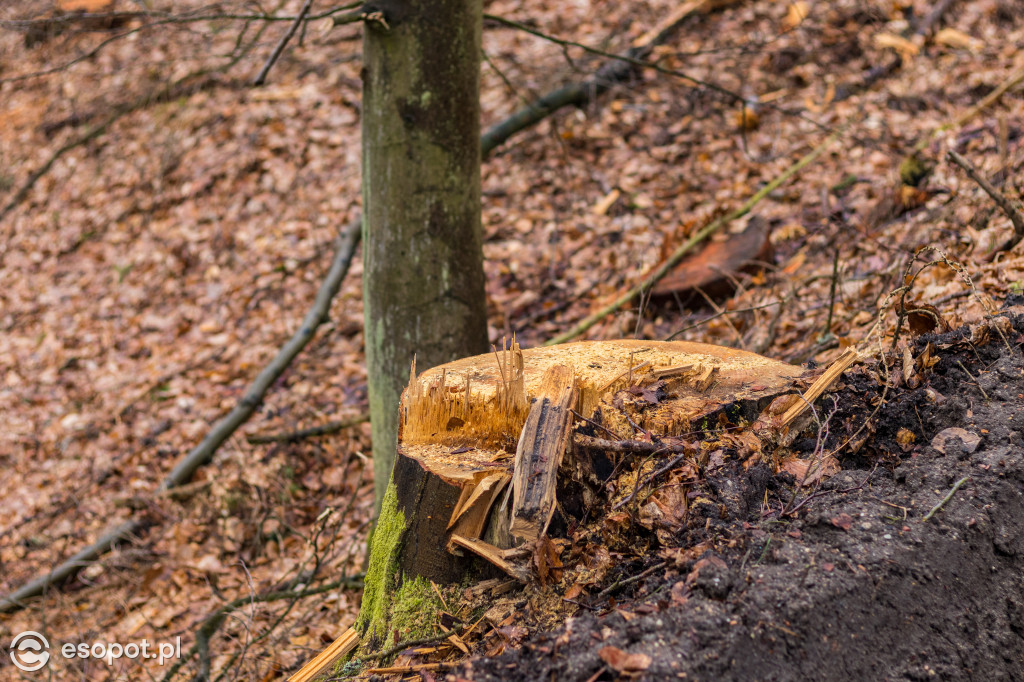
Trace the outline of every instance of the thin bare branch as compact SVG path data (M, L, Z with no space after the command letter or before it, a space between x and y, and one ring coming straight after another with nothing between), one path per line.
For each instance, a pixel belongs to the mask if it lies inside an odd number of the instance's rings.
M252 82L253 86L260 86L264 84L270 70L279 58L287 44L292 38L310 10L314 0L305 0L299 14L278 43L256 78Z

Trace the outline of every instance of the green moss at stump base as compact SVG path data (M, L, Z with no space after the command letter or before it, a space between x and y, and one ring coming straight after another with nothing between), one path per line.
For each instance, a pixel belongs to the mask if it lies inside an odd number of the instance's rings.
M355 628L364 638L369 634L370 640L382 641L386 634L389 618L389 605L398 586L400 575L398 567L398 561L402 538L406 529L405 515L398 507L396 488L393 481L388 484L381 506L381 510L373 537L370 560L364 583L364 589L360 612Z
M428 580L420 577L413 579L405 579L394 597L391 610L390 630L397 631L399 639L405 641L432 636L439 633L437 614L443 609L443 604Z

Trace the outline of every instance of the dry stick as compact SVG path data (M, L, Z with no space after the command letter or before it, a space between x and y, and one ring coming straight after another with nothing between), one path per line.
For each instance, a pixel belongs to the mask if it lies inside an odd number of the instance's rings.
M382 660L413 647L440 642L449 639L453 634L458 635L464 634L462 630L455 632L448 632L433 636L407 640L381 652L359 657L362 661Z
M636 575L623 580L618 580L614 583L600 592L596 597L598 599L608 595L612 592L620 588L625 587L640 580L649 575L666 566L668 562L658 562Z
M74 139L66 143L51 154L41 167L29 175L16 192L0 212L0 222L22 202L41 177L47 173L58 159L68 152L91 141L104 133L121 118L154 102L168 99L177 93L187 82L217 73L226 72L241 60L256 43L253 41L224 65L214 68L201 70L186 75L155 93L147 93L131 102L115 107L110 116L101 123ZM0 252L0 262L2 262L2 252Z
M577 337L633 299L640 292L650 288L669 272L691 251L703 240L729 223L745 215L763 199L814 161L845 131L848 125L844 125L828 136L825 140L767 184L736 210L710 223L696 232L675 250L667 260L642 282L631 288L614 302L586 318L568 331L548 341L543 345L552 345L565 342Z
M996 188L986 179L978 171L969 161L952 149L947 152L947 158L963 169L971 179L975 181L1009 217L1013 225L1015 234L1004 246L1002 250L1008 250L1012 248L1024 237L1024 215Z
M167 489L187 482L199 467L209 462L218 447L242 424L251 416L267 391L312 338L317 328L327 319L331 303L347 273L361 235L361 223L356 219L338 239L337 252L328 273L317 294L313 305L303 320L299 329L257 377L236 407L214 427L203 441L178 463L161 485L159 489Z
M340 587L347 587L355 589L359 587L358 578L343 578L343 579L315 587L296 591L290 590L272 591L259 595L251 595L238 598L220 607L210 616L203 623L197 632L197 638L190 650L183 654L165 674L162 680L167 682L173 678L177 671L192 659L202 649L208 646L209 641L219 628L228 615L241 608L256 603L266 603L288 599L293 599L297 600L325 593Z
M525 30L544 39L553 41L565 47L572 45L612 60L598 69L594 75L584 81L563 86L539 98L488 129L481 137L481 157L485 158L513 135L539 122L562 107L573 105L584 106L609 89L614 84L625 80L639 64L654 67L640 59L656 45L665 41L684 20L703 7L704 3L690 3L690 9L675 13L660 29L656 28L646 34L632 47L621 55L611 54L569 41L564 41L541 33L522 24L495 15L485 15L486 19L517 30Z
M975 378L961 361L957 359L957 363L961 368L968 376L971 379L975 382L986 401L990 401L989 397L981 385L977 378Z
M943 506L949 502L962 485L969 480L969 476L965 476L956 482L944 498L938 503L923 517L922 522L928 522L937 512L941 510Z
M741 313L754 311L777 305L781 305L785 299L781 299L758 305L736 309L723 309L697 322L682 328L665 338L665 341L670 341L685 332L704 325L724 315Z
M269 71L279 58L287 44L294 35L310 10L314 0L306 0L295 20L289 27L286 33L284 34L259 73L252 83L253 86L262 86L265 82Z
M280 442L289 442L336 433L346 429L369 421L370 417L369 413L363 413L344 420L333 421L325 424L306 428L290 432L260 435L253 435L246 437L249 444L264 444Z
M329 271L299 329L257 377L236 407L212 429L205 439L177 464L160 485L157 491L164 491L186 483L198 468L210 461L219 446L253 414L268 389L280 376L299 352L308 344L317 329L327 318L331 302L338 291L347 272L361 235L361 225L359 220L353 222L337 240L337 251ZM146 526L142 520L130 520L122 523L104 532L94 544L82 550L47 574L33 580L0 600L0 613L17 610L24 606L24 600L40 595L51 586L71 577L81 569L95 561L119 542L133 536Z
M139 17L150 17L155 19L114 35L104 40L90 50L60 65L39 71L20 74L0 79L0 84L43 77L63 71L74 65L91 59L100 53L104 48L121 39L155 27L178 24L185 24L209 21L261 21L267 23L282 21L295 21L295 16L282 16L261 14L201 13L175 15L170 12L115 12L107 14L66 14L61 20L71 21L90 18L101 19L129 19ZM34 20L0 21L0 28L30 28L36 24L57 21L57 18ZM320 14L306 17L306 23L330 17L360 5L358 2L334 8Z
M57 160L66 153L93 140L106 132L108 128L122 116L129 111L115 113L100 124L90 129L82 135L66 143L55 151L43 165L29 175L16 192L0 212L0 222L4 219L15 207L23 201L39 179L49 171Z
M1024 65L1016 71L1010 74L1008 78L994 90L965 112L953 120L935 129L931 134L926 136L915 145L913 153L920 152L925 149L934 137L947 130L960 127L979 113L993 104L1001 98L1003 94L1024 81Z
M650 455L664 453L678 453L687 451L684 447L666 445L650 442L631 440L611 440L577 434L574 439L576 444L587 448L622 454L633 454Z
M144 528L144 522L140 520L130 520L106 531L94 544L80 551L52 571L29 582L0 600L0 613L16 611L25 606L24 600L40 595L51 586L62 582L70 578L80 570L92 563L118 543L133 536Z

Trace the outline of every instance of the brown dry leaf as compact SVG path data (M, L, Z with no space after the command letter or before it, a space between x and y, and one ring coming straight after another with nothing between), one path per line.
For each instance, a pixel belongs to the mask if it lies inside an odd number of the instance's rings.
M928 333L945 333L949 331L949 326L935 306L923 303L907 303L907 322L913 336L918 336Z
M984 47L984 42L951 27L944 27L935 34L933 41L937 44L962 49L970 50L976 52Z
M671 603L676 606L684 604L688 601L690 594L690 590L685 580L678 580L671 588L670 593Z
M622 194L618 188L612 190L594 205L591 210L593 214L601 216L605 215Z
M586 591L583 585L579 583L574 583L565 593L563 596L564 599L569 600L574 600L579 598Z
M873 42L878 49L890 48L899 52L902 58L909 61L913 57L918 54L920 48L917 44L901 36L892 33L884 32L880 32L874 36Z
M641 653L629 653L623 650L613 646L605 646L598 651L599 657L607 664L617 672L624 673L642 672L648 669L652 662L651 656Z
M832 518L830 521L834 526L848 532L852 527L853 523L853 519L848 513L842 513L837 516Z
M704 244L700 250L688 256L654 286L652 293L656 296L678 296L684 303L691 299L700 306L705 304L703 296L696 293L697 289L713 299L720 298L735 291L735 273L756 269L759 262L770 261L772 256L772 246L769 238L770 230L767 221L754 216L748 223L746 228L739 234L721 233L714 236Z
M969 453L973 453L977 448L981 441L981 437L977 434L960 427L951 427L941 431L935 436L931 442L932 447L945 455L957 439L962 445L964 452Z
M796 27L806 19L809 14L809 7L807 3L802 0L798 0L795 2L791 2L787 10L787 13L782 22L784 29L791 30Z
M556 583L562 579L563 571L563 565L559 555L559 549L549 537L545 536L538 539L534 546L533 561L541 586L546 585L549 579Z
M708 550L712 547L709 541L705 541L688 548L684 548L670 547L660 550L659 555L664 559L670 562L677 568L684 568L690 563L696 560Z

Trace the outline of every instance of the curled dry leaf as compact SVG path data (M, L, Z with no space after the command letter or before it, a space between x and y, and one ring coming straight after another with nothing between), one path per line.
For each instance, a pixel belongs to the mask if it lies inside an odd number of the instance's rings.
M831 519L831 523L836 527L846 531L852 529L853 519L848 513L842 513Z
M946 454L953 448L956 441L960 441L964 453L973 453L977 448L981 441L981 436L960 427L950 427L942 431L935 436L931 443L932 447L941 453Z
M841 467L838 461L834 456L829 455L819 459L812 459L788 458L782 462L780 469L794 476L795 480L804 487L815 485L818 481L826 479L834 475L840 471Z
M897 434L897 441L903 451L907 452L912 449L916 440L916 435L908 429L904 428L900 428Z
M641 672L648 669L652 661L651 657L642 653L630 653L613 646L604 646L598 653L600 658L607 664L617 672L623 673L636 672Z

